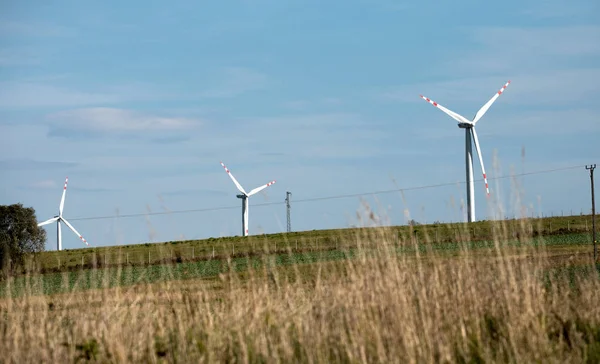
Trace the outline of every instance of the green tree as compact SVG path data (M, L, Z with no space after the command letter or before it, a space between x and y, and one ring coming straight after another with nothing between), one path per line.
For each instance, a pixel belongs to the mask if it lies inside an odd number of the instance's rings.
M0 205L0 260L1 276L5 277L12 273L23 264L26 254L44 251L46 238L46 234L45 230L37 226L37 221L34 209L30 207L26 208L21 204L15 204L11 205Z

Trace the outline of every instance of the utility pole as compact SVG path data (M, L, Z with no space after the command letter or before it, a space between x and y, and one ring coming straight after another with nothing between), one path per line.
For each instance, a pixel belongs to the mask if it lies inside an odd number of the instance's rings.
M291 232L291 218L290 211L291 207L290 204L290 200L291 192L286 192L286 197L285 202L286 200L287 218L287 232Z
M596 164L595 164L588 166L586 164L586 170L590 170L591 187L592 205L592 233L594 248L594 262L596 262L597 254L596 238L595 221L595 206L594 185L594 181L593 174L595 167L596 169Z

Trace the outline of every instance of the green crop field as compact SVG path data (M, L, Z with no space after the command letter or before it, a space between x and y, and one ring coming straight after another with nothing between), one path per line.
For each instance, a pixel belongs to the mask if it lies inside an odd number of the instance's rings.
M551 256L572 255L591 251L589 247L591 240L589 229L591 216L571 216L562 218L511 220L492 223L484 221L471 224L439 224L395 227L314 231L292 233L173 242L47 252L30 257L24 270L8 283L0 284L0 296L17 296L25 294L52 294L83 290L198 278L209 279L231 270L238 272L263 266L268 259L276 266L303 264L353 258L357 249L369 250L385 248L395 254L408 256L429 251L450 257L459 255L465 249L479 255L478 250L489 251L495 244L493 236L504 235L503 246L517 249L521 247L545 246Z
M244 237L211 238L203 240L176 241L161 243L152 243L57 251L49 251L30 257L22 272L37 272L46 273L95 268L108 266L149 265L186 262L210 259L221 259L225 257L284 253L291 249L295 252L303 252L335 250L351 247L358 236L369 234L371 230L379 228L324 230L273 234ZM452 224L434 224L385 228L387 237L397 242L415 238L418 242L442 243L455 243L465 241L484 241L500 234L510 239L518 239L523 236L540 236L567 235L577 233L591 233L591 215L586 215L518 220L505 220L500 222L482 221L469 224L456 223Z

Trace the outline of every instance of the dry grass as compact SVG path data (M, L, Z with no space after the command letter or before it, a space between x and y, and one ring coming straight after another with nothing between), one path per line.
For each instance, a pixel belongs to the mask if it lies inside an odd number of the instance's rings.
M406 256L394 254L387 243L396 236L379 229L358 236L352 241L358 249L358 257L350 260L281 267L264 266L260 269L222 275L216 280L197 280L95 290L52 296L28 296L0 300L0 348L2 362L75 362L81 360L122 363L131 362L420 362L600 362L600 282L597 274L582 275L546 274L553 265L543 247L531 246L519 251L503 246L503 228L499 226L495 237L496 244L483 255L464 248L455 258L429 251ZM409 238L404 244L417 244ZM593 269L589 259L586 267Z

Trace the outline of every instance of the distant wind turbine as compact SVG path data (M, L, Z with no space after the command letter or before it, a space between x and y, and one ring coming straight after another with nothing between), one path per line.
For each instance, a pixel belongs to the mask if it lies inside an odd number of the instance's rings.
M483 105L475 115L473 120L469 120L462 116L448 109L421 94L420 97L441 110L458 122L458 127L465 129L465 145L467 200L468 210L467 221L472 222L476 220L475 215L474 190L473 185L473 167L472 144L472 138L474 141L481 166L487 194L489 198L489 191L486 173L475 127L476 124L483 116L495 101L504 91L511 81L509 80L487 103Z
M61 222L63 222L85 243L88 247L89 245L86 240L62 215L64 205L67 186L68 181L68 177L67 177L64 185L63 192L61 200L59 207L59 214L56 216L50 219L38 224L38 226L43 226L49 224L53 222L57 222L57 249L58 251L62 250L61 227Z
M221 161L221 164L237 188L242 194L236 195L238 198L242 199L242 230L243 236L248 236L248 222L249 214L248 209L249 205L248 198L253 195L270 186L276 182L275 180L254 189L247 193L231 173L229 169Z

